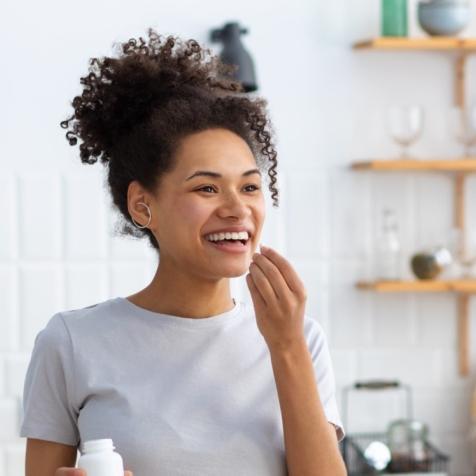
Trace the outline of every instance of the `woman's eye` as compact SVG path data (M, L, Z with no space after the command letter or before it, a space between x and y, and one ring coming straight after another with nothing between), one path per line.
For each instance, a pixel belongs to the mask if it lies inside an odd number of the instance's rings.
M205 186L198 189L200 191L207 189L211 189L212 191L214 190L212 186Z
M255 191L260 189L260 187L256 185L252 184L247 186L244 188L255 187L253 188L255 189L250 191Z
M251 192L259 190L260 188L259 186L252 184L249 185L244 188L248 191L252 191ZM201 191L206 191L211 190L212 192L216 190L211 186L204 186L196 190ZM253 188L250 190L249 189L251 187Z

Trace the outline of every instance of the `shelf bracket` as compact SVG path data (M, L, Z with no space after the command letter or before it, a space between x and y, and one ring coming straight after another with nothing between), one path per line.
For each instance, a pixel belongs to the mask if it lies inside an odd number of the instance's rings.
M458 295L458 336L459 358L459 372L461 376L466 377L469 375L470 366L469 347L470 349L469 334L469 306L470 294L462 293Z
M454 226L460 233L460 240L458 244L459 247L457 251L460 261L466 257L466 247L465 224L465 188L466 174L462 173L456 173L454 179L455 179L454 198Z
M470 365L469 348L470 350L469 327L469 307L470 295L466 293L458 293L457 297L458 309L458 338L459 360L459 371L460 375L466 377L469 375ZM465 232L465 183L466 175L462 173L455 174L455 207L454 220L455 226L460 232L459 248L457 251L459 256L459 260L465 259L467 255L466 239Z
M458 53L456 61L455 76L455 105L463 109L465 106L465 80L466 64L467 54L463 52Z

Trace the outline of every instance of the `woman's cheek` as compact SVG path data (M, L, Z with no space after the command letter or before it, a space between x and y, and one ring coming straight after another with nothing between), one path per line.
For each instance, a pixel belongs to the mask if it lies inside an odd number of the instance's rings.
M192 225L196 223L201 229L203 224L203 223L208 217L211 212L208 208L196 202L191 202L186 204L182 204L178 209L179 215L184 222L187 227Z

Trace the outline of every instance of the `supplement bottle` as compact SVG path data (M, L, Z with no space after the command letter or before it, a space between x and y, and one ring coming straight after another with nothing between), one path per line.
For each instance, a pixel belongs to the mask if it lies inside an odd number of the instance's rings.
M87 476L124 476L123 460L121 456L115 452L112 439L97 439L83 442L81 455L78 461L78 468L84 469L87 473Z

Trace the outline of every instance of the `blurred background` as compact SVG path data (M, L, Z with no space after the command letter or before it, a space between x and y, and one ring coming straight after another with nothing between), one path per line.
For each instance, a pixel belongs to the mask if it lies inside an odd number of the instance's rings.
M460 300L455 292L420 292L416 287L402 292L381 292L356 286L357 282L417 281L415 255L419 253L423 269L439 250L434 279L459 279L463 270L468 296L476 290L474 268L455 259L460 236L455 225L455 174L428 170L423 173L398 168L388 172L351 168L355 162L398 159L407 143L406 155L418 160L465 161L476 172L471 104L475 98L476 64L470 50L465 65L465 98L468 114L463 126L455 106L455 75L459 54L457 50L354 48L355 42L399 34L409 38L431 38L418 19L416 1L408 1L406 30L398 32L398 3L389 6L377 0L323 0L222 2L214 0L168 2L141 0L131 3L120 0L69 2L49 0L4 2L0 18L3 55L0 79L1 108L0 217L0 476L23 475L25 441L18 436L24 376L36 334L57 311L87 306L111 297L132 294L148 284L156 268L156 258L146 243L115 234L116 216L110 206L102 165L88 166L80 163L78 147L69 146L58 123L72 114L71 99L81 92L79 78L87 74L90 57L114 55L113 43L145 35L149 25L161 33L195 39L219 54L223 45L211 41L210 31L233 21L249 31L240 37L254 64L258 89L249 95L265 96L276 132L280 208L273 208L267 193L268 212L262 242L278 249L294 264L308 290L307 314L321 322L329 339L341 412L347 414L346 431L355 446L367 451L370 441L379 439L407 409L406 397L410 397L414 419L425 424L423 434L440 452L432 454L442 464L421 466L419 471L458 476L474 475L476 444L472 434L476 419L471 409L476 382L476 307L473 299ZM476 253L476 175L467 173L464 190L464 213L468 256ZM349 392L349 385L376 380L399 381L401 388ZM476 6L469 2L470 12L459 38L476 38ZM234 297L250 302L244 278L232 280ZM394 9L385 33L382 7ZM359 466L364 458L363 453L347 464ZM358 436L370 432L368 442Z

